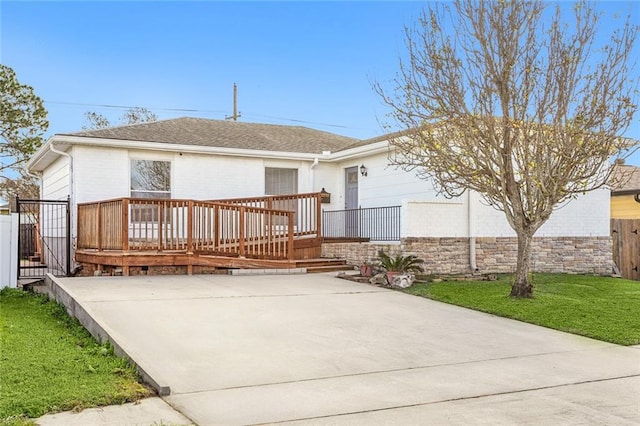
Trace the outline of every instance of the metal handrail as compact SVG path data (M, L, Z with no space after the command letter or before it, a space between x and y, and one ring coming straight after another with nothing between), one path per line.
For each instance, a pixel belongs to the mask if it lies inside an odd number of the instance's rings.
M323 211L323 222L322 234L325 239L367 239L371 241L400 241L400 220L401 206L386 206L379 207Z

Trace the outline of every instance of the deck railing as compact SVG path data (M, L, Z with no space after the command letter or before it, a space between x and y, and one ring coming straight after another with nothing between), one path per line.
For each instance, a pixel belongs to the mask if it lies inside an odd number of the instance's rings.
M320 193L246 199L207 201L164 199L127 198L78 204L78 249L137 251L180 251L195 253L270 259L294 259L293 241L295 236L311 236L320 240Z
M293 194L256 197L215 200L210 201L230 204L239 205L269 209L289 211L294 212L294 236L298 237L305 236L313 236L320 237L321 225L321 193L304 193L302 194Z
M323 225L322 234L325 239L368 239L372 241L400 241L400 228L401 206L390 206L386 207L365 208L330 211L323 211Z

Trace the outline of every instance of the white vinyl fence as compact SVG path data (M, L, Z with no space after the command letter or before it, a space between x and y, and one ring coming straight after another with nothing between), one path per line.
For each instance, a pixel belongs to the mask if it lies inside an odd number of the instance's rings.
M18 215L14 213L10 215L0 215L0 288L9 287L15 288L17 285L17 267L18 245Z

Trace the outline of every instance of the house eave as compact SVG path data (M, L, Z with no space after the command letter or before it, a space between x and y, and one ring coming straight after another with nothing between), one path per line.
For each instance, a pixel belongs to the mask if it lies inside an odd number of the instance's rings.
M40 171L56 159L45 160L50 156L59 156L51 151L50 147L53 142L57 148L67 149L70 145L116 148L170 152L177 152L199 154L213 154L229 156L253 157L277 159L287 159L311 161L322 156L324 161L327 157L320 154L312 153L287 152L217 147L211 147L180 144L171 144L159 142L150 142L133 140L100 138L66 135L54 135L45 143L27 163L27 170Z
M623 190L615 191L611 190L611 196L621 196L634 195L640 193L640 188L636 189Z
M389 144L387 140L376 142L373 143L332 153L327 159L333 162L348 160L381 153L388 152L389 148Z
M62 138L57 135L54 135L45 142L28 161L25 166L25 169L29 172L42 172L45 168L59 157L59 154L51 150L51 145L54 144L56 149L60 150L67 151L70 145Z
M315 153L289 152L201 146L130 140L101 138L67 135L54 135L31 157L26 166L27 170L34 172L42 171L60 155L50 150L53 143L57 149L67 150L71 145L89 146L170 152L177 152L199 154L278 159L312 161L316 158L323 162L335 162L383 152L388 149L388 141L382 141L332 153L325 153L321 154Z

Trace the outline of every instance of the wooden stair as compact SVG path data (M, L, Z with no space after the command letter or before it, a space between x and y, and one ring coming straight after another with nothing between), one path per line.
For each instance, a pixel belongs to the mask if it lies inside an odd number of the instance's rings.
M320 258L316 259L297 260L295 263L297 268L306 268L307 273L311 273L332 272L353 270L353 266L348 265L345 259L325 258Z

